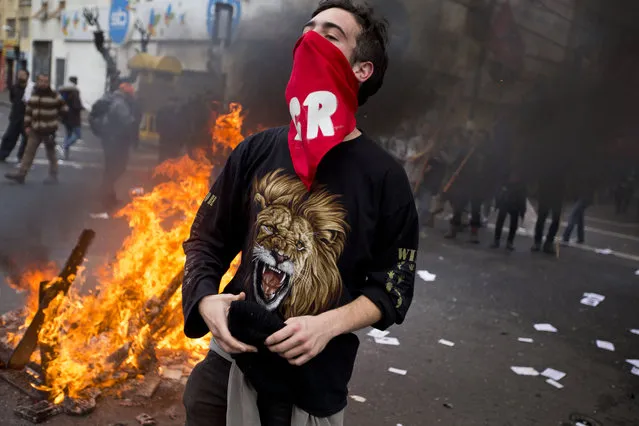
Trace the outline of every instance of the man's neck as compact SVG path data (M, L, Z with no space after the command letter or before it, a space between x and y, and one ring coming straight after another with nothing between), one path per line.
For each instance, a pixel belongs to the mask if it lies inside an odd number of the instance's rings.
M350 141L357 138L362 135L361 131L359 129L355 128L351 133L344 138L344 142Z

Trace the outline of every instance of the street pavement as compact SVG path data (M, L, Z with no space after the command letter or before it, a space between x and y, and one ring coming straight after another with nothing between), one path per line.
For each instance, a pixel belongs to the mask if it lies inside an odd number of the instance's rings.
M404 325L391 327L388 337L398 338L398 346L378 344L362 330L360 352L350 390L359 401L350 399L346 417L346 425L543 426L576 426L579 417L593 420L582 425L639 426L639 376L633 375L627 359L639 359L639 336L629 331L639 328L639 261L639 227L629 221L616 220L594 209L587 233L588 248L564 247L558 257L530 253L531 238L519 235L514 253L489 249L492 229L483 229L481 245L468 244L466 233L453 242L442 238L447 226L443 221L422 236L417 269L436 275L431 282L417 278L414 301ZM74 165L62 165L60 186L46 187L40 183L46 175L46 162L38 163L25 186L0 182L0 250L22 260L40 254L62 263L83 227L95 228L98 234L90 255L102 259L113 254L127 233L126 224L119 220L93 220L89 216L95 205L95 194L101 178L99 144L85 130L85 141L71 154ZM86 419L58 416L46 424L54 425L105 425L120 422L133 426L135 416L146 411L164 425L184 424L179 389L164 387L157 398L143 407L121 407L108 398L100 398L96 411ZM152 150L134 153L131 167L118 190L124 198L131 186L148 184L154 157ZM14 416L13 409L21 397L0 379L0 425L28 425ZM545 377L516 375L510 367L529 367L541 372L550 367L565 373L559 389L547 383ZM20 306L23 300L0 280L0 314ZM585 292L598 293L606 297L596 308L579 303ZM556 333L535 331L534 324L549 323L557 329ZM597 348L596 339L614 343L614 352ZM595 248L611 248L613 255L596 254ZM406 371L405 376L389 372L389 367ZM178 410L175 418L171 419L166 410ZM518 338L533 338L533 343L518 342ZM10 169L13 165L0 165L0 173ZM438 343L442 339L452 342L454 347Z

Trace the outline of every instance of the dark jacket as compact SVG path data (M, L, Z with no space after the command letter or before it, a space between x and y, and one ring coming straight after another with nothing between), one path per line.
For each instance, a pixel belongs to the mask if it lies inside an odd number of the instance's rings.
M133 97L118 91L108 95L110 103L108 111L104 116L106 133L103 137L113 142L132 144L137 139L139 130L140 120L140 116Z
M47 135L54 134L58 128L58 119L69 111L63 98L54 90L49 87L45 89L34 89L33 94L27 103L24 126L32 131L41 134Z
M11 109L9 117L10 121L18 120L20 121L24 120L26 106L23 100L24 94L27 86L23 87L16 84L10 88L10 95Z
M81 99L80 93L77 87L73 86L59 88L59 92L64 99L69 110L62 121L65 125L73 128L80 127L82 123L81 118L81 114L84 108Z

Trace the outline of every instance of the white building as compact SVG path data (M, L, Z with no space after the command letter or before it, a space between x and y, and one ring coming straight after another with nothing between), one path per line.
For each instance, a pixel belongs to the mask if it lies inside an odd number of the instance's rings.
M77 76L85 105L91 105L104 93L106 85L106 64L94 45L94 32L97 28L86 23L83 11L86 7L98 13L98 20L122 75L128 75L127 62L141 49L140 34L136 29L136 24L151 34L147 52L152 55L174 56L180 60L186 73L203 74L212 59L210 54L215 39L220 46L228 46L230 39L237 36L240 20L253 10L260 9L253 3L252 7L247 0L69 0L33 0L34 11L46 6L49 11L57 10L61 2L64 7L57 18L32 21L31 29L33 44L33 70L35 74L42 72L50 74L53 85L57 87L67 83L69 76ZM280 4L280 0L267 0L264 4Z

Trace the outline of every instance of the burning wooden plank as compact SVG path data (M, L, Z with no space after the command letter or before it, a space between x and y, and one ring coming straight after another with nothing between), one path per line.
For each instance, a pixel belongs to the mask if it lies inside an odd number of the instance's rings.
M45 316L44 311L59 293L66 295L72 283L75 279L77 275L78 269L83 262L89 247L95 236L94 230L84 230L81 235L75 247L71 253L64 267L58 277L48 282L42 282L40 285L38 310L28 328L9 359L7 364L10 369L22 369L28 362L34 350L38 343L38 334L45 320ZM45 348L41 351L43 366L43 371L46 371L45 364L51 355L51 348Z

